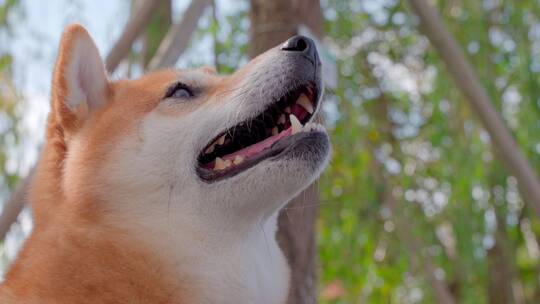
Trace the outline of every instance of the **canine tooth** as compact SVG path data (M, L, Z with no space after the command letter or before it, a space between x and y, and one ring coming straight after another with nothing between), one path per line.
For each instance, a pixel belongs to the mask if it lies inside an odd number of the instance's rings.
M302 127L302 125L300 121L298 119L294 114L289 115L292 129L292 134L295 134L301 131Z
M238 155L234 158L233 163L235 165L237 165L243 162L244 161L244 157L243 157L239 155Z
M218 156L215 160L214 170L222 170L228 168L232 164L230 160L229 159L225 160L224 160L219 157Z
M280 124L285 124L286 120L286 118L284 114L281 114L279 118L277 123Z
M216 144L223 145L225 141L225 135L221 136L216 142L218 143Z
M276 135L280 132L279 131L277 127L275 127L271 130L272 134L272 135Z
M308 97L304 94L301 94L296 103L303 107L309 114L313 114L314 111L313 106L311 102Z
M215 147L215 144L212 144L212 145L208 147L205 151L206 154L209 154L213 152Z
M287 107L283 110L288 114L292 113L291 112L291 108L289 107Z

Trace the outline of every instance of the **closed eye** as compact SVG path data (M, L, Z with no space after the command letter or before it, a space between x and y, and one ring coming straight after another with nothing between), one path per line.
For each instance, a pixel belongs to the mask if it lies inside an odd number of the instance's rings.
M189 86L184 83L180 82L178 82L173 85L169 87L164 97L164 99L170 98L177 99L188 99L192 97L194 97L193 91Z

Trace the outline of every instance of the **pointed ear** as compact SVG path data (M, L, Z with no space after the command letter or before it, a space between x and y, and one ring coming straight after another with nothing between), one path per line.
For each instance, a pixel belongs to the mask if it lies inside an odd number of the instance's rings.
M74 130L80 126L89 115L93 111L104 105L107 101L109 97L110 85L103 63L98 50L94 42L86 30L81 25L73 24L66 27L61 39L57 61L54 70L52 89L52 109L59 123L68 130Z

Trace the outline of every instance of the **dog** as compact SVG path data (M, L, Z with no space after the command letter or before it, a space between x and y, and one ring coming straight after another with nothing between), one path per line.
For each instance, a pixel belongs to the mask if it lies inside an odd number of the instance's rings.
M62 36L52 82L51 111L47 119L46 138L29 194L35 220L33 230L0 286L0 303L285 303L288 294L290 269L275 237L279 210L317 178L328 163L330 152L329 139L324 127L311 121L320 107L323 90L319 57L313 40L298 35L259 56L230 76L221 76L209 67L187 70L168 69L149 73L136 80L109 80L96 45L83 26L75 24L67 27Z

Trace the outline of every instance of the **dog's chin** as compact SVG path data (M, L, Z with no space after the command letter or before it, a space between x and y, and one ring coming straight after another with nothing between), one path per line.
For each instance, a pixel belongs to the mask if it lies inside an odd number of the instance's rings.
M302 169L298 171L313 172L312 175L318 175L327 163L330 152L330 145L327 133L323 130L315 130L317 131L304 132L296 134L277 143L277 145L282 145L283 149L281 153L269 159L270 164L275 163L284 162L292 166L291 163L299 165Z
M258 205L261 210L272 212L276 211L287 202L306 188L319 176L328 163L330 152L330 145L327 133L322 130L299 133L280 143L283 147L279 154L266 158L255 165L233 176L222 179L208 186L227 189L235 189L233 196L238 196L238 200L247 200L250 206Z
M323 131L315 131L317 132L300 133L297 139L291 137L291 144L286 147L281 154L261 164L261 168L266 172L261 173L266 180L268 173L272 175L274 180L274 184L281 184L282 189L290 194L287 200L292 198L311 184L321 173L326 166L328 162L330 154L330 145L327 133Z

